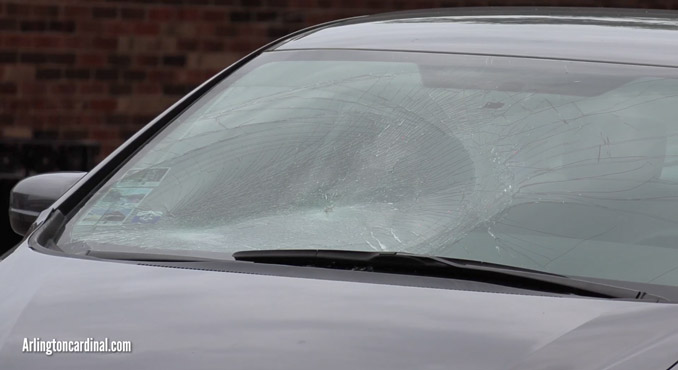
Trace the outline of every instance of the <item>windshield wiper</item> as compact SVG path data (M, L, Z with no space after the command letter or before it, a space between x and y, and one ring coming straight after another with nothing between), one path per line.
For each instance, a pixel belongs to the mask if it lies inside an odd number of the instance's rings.
M510 266L468 260L447 258L398 252L373 252L330 250L255 250L237 252L232 255L235 260L271 264L320 267L327 268L418 275L449 278L482 282L525 289L563 294L569 294L592 297L663 302L670 302L665 298L638 290L554 274Z
M202 262L223 261L223 257L219 258L193 256L189 254L182 254L178 252L174 253L162 253L151 251L126 251L104 250L99 250L89 249L85 254L85 256L103 259L146 262Z

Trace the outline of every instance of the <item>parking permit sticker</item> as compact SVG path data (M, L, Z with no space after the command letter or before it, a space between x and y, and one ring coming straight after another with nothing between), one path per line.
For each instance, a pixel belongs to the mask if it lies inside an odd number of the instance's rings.
M90 210L79 222L80 225L118 225L122 224L141 202L153 189L151 188L111 188Z
M79 220L78 225L87 226L104 226L121 225L122 223L149 224L156 224L164 214L159 211L143 211L137 209L144 198L156 188L167 175L169 168L165 167L156 167L143 169L130 169L125 174L103 197L98 200L85 216Z

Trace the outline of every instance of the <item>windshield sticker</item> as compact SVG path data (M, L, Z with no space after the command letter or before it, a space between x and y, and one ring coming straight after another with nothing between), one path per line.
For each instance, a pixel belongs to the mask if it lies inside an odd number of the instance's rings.
M101 198L79 222L80 225L88 226L97 225L119 225L123 223L142 201L153 189L151 188L112 188Z
M136 169L130 169L116 185L116 187L157 187L164 178L169 170L169 168L159 167L158 168Z
M154 224L158 222L164 213L160 211L138 211L135 216L131 219L131 223L150 224Z
M137 211L138 206L149 193L162 182L170 169L166 167L156 167L143 169L130 169L125 174L91 209L77 224L84 226L100 226L121 225L123 222L153 224L157 223L162 214L154 211Z

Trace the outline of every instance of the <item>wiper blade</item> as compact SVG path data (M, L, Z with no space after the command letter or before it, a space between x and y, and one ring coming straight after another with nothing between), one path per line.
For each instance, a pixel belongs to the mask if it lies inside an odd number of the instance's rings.
M592 297L663 302L670 302L665 298L639 290L538 271L476 261L397 252L374 252L331 250L253 250L233 253L234 260L260 263L331 268L441 277L482 282L531 290Z

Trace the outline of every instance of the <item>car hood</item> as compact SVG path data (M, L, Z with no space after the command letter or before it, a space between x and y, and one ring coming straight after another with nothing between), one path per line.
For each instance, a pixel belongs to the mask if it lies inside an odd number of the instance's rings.
M313 279L177 269L110 262L100 262L41 254L23 245L0 263L0 359L2 369L130 369L339 369L356 368L379 369L635 369L669 369L678 359L678 305L478 292ZM22 353L23 341L38 337L47 340L83 340L87 338L133 341L132 354Z

